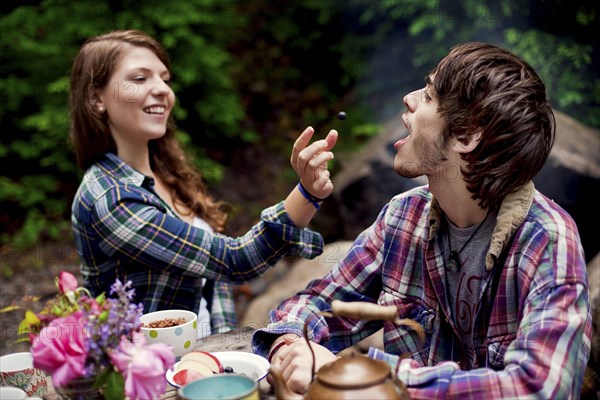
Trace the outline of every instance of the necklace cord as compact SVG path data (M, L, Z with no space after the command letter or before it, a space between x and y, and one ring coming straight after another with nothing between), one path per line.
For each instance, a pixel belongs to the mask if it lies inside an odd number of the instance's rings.
M475 230L463 245L458 252L452 250L450 238L450 230L448 225L447 237L448 241L448 245L450 252L449 258L451 265L453 262L460 266L460 261L459 256L460 254L471 240L477 233L481 227L485 223L491 212L489 210L483 221L479 223L479 224ZM448 224L452 223L448 219Z

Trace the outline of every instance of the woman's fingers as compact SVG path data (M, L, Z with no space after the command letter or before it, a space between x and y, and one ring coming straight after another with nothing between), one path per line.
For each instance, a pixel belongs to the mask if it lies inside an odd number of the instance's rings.
M292 153L290 161L295 170L297 164L300 152L304 150L310 141L314 133L314 129L309 126L304 130L295 142L293 146Z
M327 150L331 150L335 145L339 136L338 132L335 130L330 130L325 140L328 142Z
M328 162L334 159L334 155L331 150L336 144L338 137L338 132L334 130L330 131L325 139L319 140L309 144L310 140L313 136L315 130L311 127L307 127L295 142L292 153L291 160L292 166L299 176L300 180L310 194L318 198L325 198L330 195L333 189L333 185L330 179L330 173L328 170Z

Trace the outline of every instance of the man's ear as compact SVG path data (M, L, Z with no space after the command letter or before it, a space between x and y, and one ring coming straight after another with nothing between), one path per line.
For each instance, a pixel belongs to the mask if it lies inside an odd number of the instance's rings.
M475 132L464 136L460 138L455 139L452 147L455 152L463 154L469 153L475 149L478 145L482 137L482 133L481 129L477 129Z

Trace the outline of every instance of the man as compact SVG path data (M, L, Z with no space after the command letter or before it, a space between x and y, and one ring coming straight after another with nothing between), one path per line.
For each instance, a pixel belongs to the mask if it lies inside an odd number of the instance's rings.
M253 336L253 351L270 358L273 366L281 371L291 389L302 393L310 382L312 359L305 340L298 340L306 320L317 368L337 358L334 354L384 327L385 352L371 347L368 356L389 362L393 371L407 386L412 398L578 398L590 348L591 321L586 266L577 228L571 217L554 202L536 191L531 181L543 165L551 149L555 132L553 113L546 100L544 83L529 65L511 53L488 44L470 43L455 47L427 77L425 88L405 95L403 119L410 136L396 142L395 171L405 177L427 176L429 184L395 196L382 210L376 221L356 239L351 250L327 276L315 281L271 312L271 323ZM421 324L427 336L421 347L416 331L393 323L321 316L320 311L330 311L332 300L361 301L397 306L400 318L410 318Z

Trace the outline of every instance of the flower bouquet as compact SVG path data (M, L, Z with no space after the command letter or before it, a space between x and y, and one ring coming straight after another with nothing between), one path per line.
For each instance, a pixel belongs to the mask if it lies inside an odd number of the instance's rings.
M118 279L112 286L108 297L103 294L94 298L84 287L79 287L76 278L70 273L62 271L56 281L59 291L57 296L47 301L41 312L26 311L20 330L29 334L34 366L51 375L53 384L58 394L69 392L78 394L64 396L72 398L89 398L91 394L79 389L95 389L106 399L153 399L164 393L166 384L165 373L176 362L171 346L159 343L148 345L140 329L143 310L142 304L131 304L134 293L130 281L123 285Z

